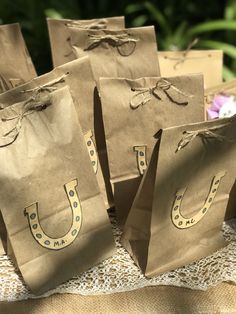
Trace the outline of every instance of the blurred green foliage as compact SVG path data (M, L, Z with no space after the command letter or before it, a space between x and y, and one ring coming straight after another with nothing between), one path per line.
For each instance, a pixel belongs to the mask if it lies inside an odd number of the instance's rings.
M223 49L225 54L224 79L230 79L236 75L236 0L209 0L205 1L183 0L158 0L148 1L126 0L113 1L105 0L68 0L64 1L50 0L16 0L12 1L4 0L0 0L0 23L4 24L18 22L21 24L22 30L26 43L39 74L46 72L52 68L46 21L45 17L61 18L84 19L122 15L126 15L126 23L127 27L133 27L154 24L157 32L158 48L161 50L183 50L196 38L200 38L194 48L212 48Z

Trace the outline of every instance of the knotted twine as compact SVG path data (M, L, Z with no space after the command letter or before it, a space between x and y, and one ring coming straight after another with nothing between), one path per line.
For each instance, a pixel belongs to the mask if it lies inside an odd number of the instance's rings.
M198 129L200 130L189 131L185 131L183 132L183 136L178 145L176 152L177 152L184 148L198 136L200 136L204 138L215 139L222 142L226 140L229 141L231 141L231 139L227 139L227 137L226 136L213 132L228 126L228 123L222 125L208 128ZM231 121L233 120L229 120L229 123L233 122Z
M13 116L7 117L2 116L0 121L4 122L16 120L15 124L10 130L3 134L2 139L10 138L9 142L0 145L2 147L9 145L15 141L19 134L22 127L22 122L25 117L37 111L44 111L47 107L51 105L51 96L50 92L58 89L54 85L65 81L65 76L68 74L64 74L63 76L58 79L56 79L47 84L42 85L35 88L21 91L21 92L25 93L29 92L33 92L33 95L28 99L22 103L21 112Z
M192 98L193 96L182 91L172 84L172 83L165 79L161 78L156 84L155 86L146 88L131 88L132 91L137 92L132 98L130 102L130 106L132 109L136 109L140 106L144 105L149 102L152 98L153 96L159 100L161 100L161 96L159 96L158 91L163 91L170 100L175 103L179 105L184 105L184 106L188 104L188 101L180 102L179 102L173 99L173 97L169 94L169 90L172 88L175 92L184 96L188 98Z
M105 35L97 34L98 35L93 34L89 34L89 42L88 47L84 49L85 51L93 49L97 47L103 42L105 42L112 46L117 48L118 52L123 56L127 56L131 55L134 51L136 47L136 44L139 40L132 37L127 33L123 33L121 34L103 34ZM131 50L127 53L122 52L120 49L123 45L128 43L132 43L133 45Z
M196 38L191 42L190 43L185 51L183 52L182 57L178 58L170 57L165 57L168 58L170 60L176 60L176 62L173 66L174 70L176 70L178 65L182 63L184 63L187 58L187 56L192 48L198 43L199 39L197 38Z

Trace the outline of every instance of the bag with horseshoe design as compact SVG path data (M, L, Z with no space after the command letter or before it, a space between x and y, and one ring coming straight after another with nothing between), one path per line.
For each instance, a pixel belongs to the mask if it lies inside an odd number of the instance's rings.
M236 150L236 118L231 118L207 122L184 125L161 130L157 135L157 141L149 165L141 183L125 225L122 242L146 276L151 277L191 263L211 254L226 245L221 230L230 192L234 183L236 170L235 164Z
M70 39L70 48L69 52L75 59L85 55L89 55L94 75L95 80L99 85L99 77L123 77L133 79L145 76L158 76L160 73L156 55L157 47L155 32L154 27L144 27L116 30L106 29L104 30L80 29L73 27L69 27Z
M163 128L187 123L203 121L204 117L203 80L202 75L189 75L184 77L166 78L155 77L132 80L117 78L104 78L100 79L100 91L107 149L111 181L114 186L114 200L117 212L119 223L123 225L127 216L143 174L149 161L155 142L154 136L157 130Z
M0 207L17 265L26 283L34 293L40 294L52 288L107 258L111 256L115 250L110 224L104 204L93 170L81 128L78 122L76 111L68 87L64 87L56 90L44 88L39 89L25 101L14 104L0 111L1 125L0 156L2 164L0 172L1 187L0 194Z
M20 86L0 95L0 106L3 108L8 106L16 102L24 101L35 90L42 86L50 88L61 87L67 85L69 86L72 97L74 101L79 121L81 125L84 136L99 186L103 196L106 207L109 208L113 205L113 199L111 187L109 180L109 174L106 150L105 149L105 138L102 123L102 119L101 114L99 114L100 107L99 103L95 101L94 91L96 87L88 55L84 57L70 62L58 67L57 67L50 72L36 78Z
M0 26L0 49L1 53L0 64L0 93L4 93L3 92L32 79L37 75L27 49L18 23L13 23L15 24L3 25Z
M67 51L71 51L69 27L81 29L123 29L125 26L125 20L123 15L118 17L113 17L97 19L87 20L56 19L48 18L47 21L49 35L52 55L53 63L54 67L58 66L73 60L75 56Z
M208 88L222 83L223 57L223 51L219 50L197 50L193 50L179 51L160 51L157 53L159 62L161 75L166 77L184 75L194 73L203 73L204 77L204 88Z
M236 114L236 79L231 80L205 90L205 100L206 118L210 120L210 119L214 119L232 116ZM236 184L231 192L231 196L228 205L226 213L225 220L231 219L236 217Z

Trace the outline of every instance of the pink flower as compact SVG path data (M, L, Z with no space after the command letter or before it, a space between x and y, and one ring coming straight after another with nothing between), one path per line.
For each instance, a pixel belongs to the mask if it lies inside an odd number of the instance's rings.
M236 114L236 103L233 96L217 95L216 95L213 100L211 105L207 110L208 115L208 119L214 119L219 118L230 117Z

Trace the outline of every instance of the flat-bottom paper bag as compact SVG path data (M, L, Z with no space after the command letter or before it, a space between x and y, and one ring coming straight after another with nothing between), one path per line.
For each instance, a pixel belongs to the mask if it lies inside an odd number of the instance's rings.
M111 228L104 203L96 180L72 99L67 86L57 90L46 88L39 89L26 100L8 107L0 111L0 117L3 121L0 125L0 134L3 135L0 142L0 157L2 161L2 166L0 172L1 189L0 194L0 206L7 231L17 265L26 283L34 293L41 294L50 289L93 266L112 255L115 249Z
M185 125L164 129L157 134L157 142L153 152L149 166L143 178L126 222L122 239L122 243L147 277L152 277L188 264L211 254L226 244L221 231L230 192L235 181L236 167L235 163L236 153L236 118Z

